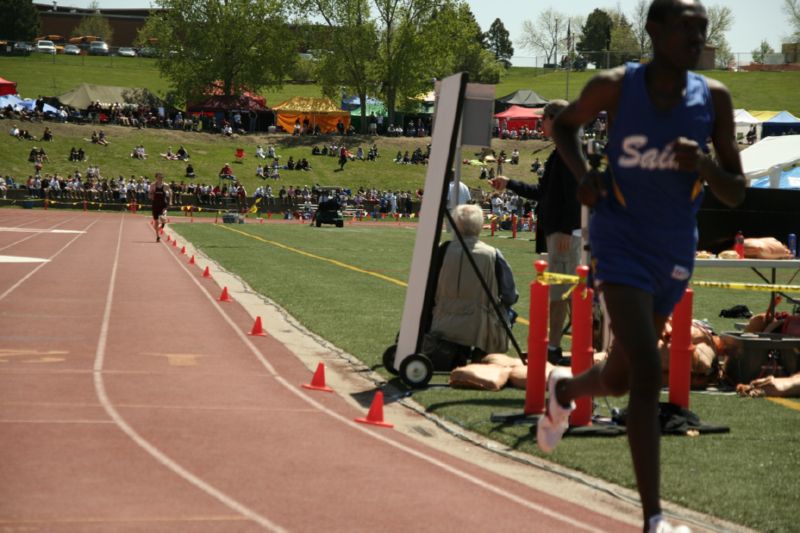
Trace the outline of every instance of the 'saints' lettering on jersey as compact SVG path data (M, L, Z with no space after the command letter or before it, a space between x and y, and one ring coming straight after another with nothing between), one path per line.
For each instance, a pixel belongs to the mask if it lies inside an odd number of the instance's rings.
M648 139L646 135L632 135L625 138L622 143L622 147L623 155L619 156L618 165L623 168L640 168L646 170L678 170L678 165L674 158L673 143L668 144L662 151L657 148L652 148L642 151L641 149L647 145Z

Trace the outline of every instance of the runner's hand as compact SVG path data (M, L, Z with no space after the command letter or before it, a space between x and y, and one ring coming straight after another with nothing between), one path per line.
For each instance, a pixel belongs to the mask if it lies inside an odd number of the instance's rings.
M577 196L580 203L589 207L593 207L600 199L605 197L607 193L603 184L600 172L595 169L591 169L582 177L578 185Z
M673 142L673 150L675 155L675 159L679 170L693 172L699 171L699 167L702 160L706 158L705 154L701 150L697 142L683 137L680 137Z
M498 176L494 178L489 180L488 180L493 189L499 192L501 192L505 190L508 182L508 178L504 176Z

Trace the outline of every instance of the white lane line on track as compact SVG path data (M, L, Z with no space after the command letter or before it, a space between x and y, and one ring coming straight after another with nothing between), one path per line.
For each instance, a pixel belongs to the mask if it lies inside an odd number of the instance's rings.
M43 228L30 228L8 227L0 227L0 232L10 232L33 233L63 234L72 234L85 233L84 231L78 230L66 230Z
M0 248L0 252L10 247L14 246L39 235L42 233L32 233L25 237ZM74 217L61 221L47 228L49 230L76 219L78 217ZM89 227L82 231L88 231Z
M55 419L51 420L41 419L0 419L0 424L76 424L113 424L113 422L109 420L74 419Z
M15 256L5 255L0 255L0 263L40 263L49 262L50 260L48 259L32 257Z
M49 264L49 263L41 263L4 292L0 294L0 301L1 301L28 279L31 277L43 267ZM77 235L71 239L47 260L51 261L84 234L83 233ZM86 228L87 231L98 221L96 220L90 223Z
M172 459L140 435L123 419L110 400L106 391L103 376L103 368L108 337L110 319L118 267L125 218L121 218L115 254L112 269L95 357L94 366L94 383L97 397L107 414L120 429L136 444L161 464L199 489L228 507L269 530L281 532L286 531L276 524L240 503L195 475Z
M488 491L505 498L531 510L538 512L579 529L596 533L600 533L604 531L592 525L524 499L511 492L472 475L461 471L453 466L396 441L382 434L339 414L323 405L304 393L300 388L284 379L246 335L224 311L217 301L200 283L187 266L175 254L171 254L173 258L201 291L231 328L271 375L288 390L303 400L321 411L351 428L430 464Z

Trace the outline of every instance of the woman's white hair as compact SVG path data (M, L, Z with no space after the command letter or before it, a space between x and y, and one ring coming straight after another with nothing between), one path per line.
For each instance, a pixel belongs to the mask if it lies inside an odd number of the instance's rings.
M472 204L464 204L456 206L451 212L455 226L464 237L475 237L479 236L483 225L483 211L478 205Z

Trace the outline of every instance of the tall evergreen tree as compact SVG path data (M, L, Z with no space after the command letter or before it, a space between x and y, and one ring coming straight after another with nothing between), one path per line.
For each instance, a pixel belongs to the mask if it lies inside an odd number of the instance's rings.
M582 37L577 43L576 48L588 61L594 63L599 66L605 66L607 58L605 53L610 49L611 42L612 20L609 14L604 10L597 8L588 16L582 30Z
M0 19L0 38L8 40L21 41L31 41L36 37L40 30L40 21L37 9L34 6L32 0L0 0L0 11L3 15Z
M489 29L484 35L485 45L488 50L492 52L497 60L501 61L507 69L511 64L510 60L514 53L514 49L507 30L501 20L498 17L491 25Z

